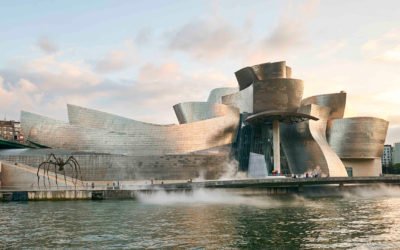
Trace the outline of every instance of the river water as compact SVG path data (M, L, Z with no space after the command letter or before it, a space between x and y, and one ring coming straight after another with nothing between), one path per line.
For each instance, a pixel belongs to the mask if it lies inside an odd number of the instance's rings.
M400 189L380 186L374 189L358 189L335 196L313 195L300 196L294 195L267 196L261 193L241 193L223 190L199 190L183 193L170 193L160 192L141 195L138 200L32 202L0 203L0 248L54 248L131 249L181 249L324 249L400 249Z

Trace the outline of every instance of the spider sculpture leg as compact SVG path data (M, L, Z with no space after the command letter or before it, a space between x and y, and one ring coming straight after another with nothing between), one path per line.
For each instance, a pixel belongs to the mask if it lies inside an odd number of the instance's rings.
M58 182L57 169L57 165L55 164L52 165L54 166L55 178L56 185L58 188Z
M49 163L48 165L47 163L46 170L47 177L49 188L51 188L51 184L49 174L49 170L51 166L51 163Z
M82 176L80 166L77 160L72 156L68 158L67 162L71 162L73 165L75 170L76 176L76 181L81 180L83 186Z
M51 160L50 160L47 165L46 172L47 170L47 176L49 187L51 187L50 177L49 175L49 171L52 166L54 166L55 170L56 178L56 185L57 183L57 174L56 167L57 169L57 164Z
M43 162L38 166L37 174L38 182L38 186L40 189L40 182L39 184L40 180L40 169L43 167L44 170L45 168L46 163L47 165L47 161Z
M72 171L72 181L74 185L75 189L76 189L77 180L76 177L76 172L73 165L72 165L70 161L67 161L65 166L67 165L71 167Z
M46 183L46 177L45 179L46 175L46 167L48 166L49 162L46 162L46 163L43 168L43 183L45 188L47 188Z
M65 189L67 186L67 182L66 177L65 168L63 168L63 172L65 184Z
M47 161L52 161L53 160L56 164L58 161L58 160L56 156L55 156L52 152L49 156Z
M46 187L45 179L46 171L48 176L48 169L50 168L50 164L52 164L54 160L54 163L57 163L57 159L55 155L52 152L47 158L46 160L41 163L38 167L37 175L38 179L38 187L40 188L40 169L43 168L43 176L44 186Z

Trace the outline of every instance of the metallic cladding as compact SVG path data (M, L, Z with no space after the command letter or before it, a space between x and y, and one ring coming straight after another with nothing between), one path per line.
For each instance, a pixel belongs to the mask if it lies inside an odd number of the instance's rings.
M222 104L222 98L223 96L232 94L238 92L238 88L216 88L212 90L211 90L208 97L207 102L210 103L217 103Z
M226 162L229 161L229 155L225 154L211 154L205 155L197 154L163 155L129 156L114 154L108 154L81 152L52 149L36 149L32 150L0 150L0 160L12 163L16 162L35 167L47 159L49 154L53 153L58 157L65 159L72 155L75 157L80 165L83 180L88 181L101 181L148 180L152 179L173 180L185 180L201 177L207 179L217 179L225 173ZM70 168L66 168L66 175L72 177L73 173Z
M21 119L30 130L26 135L29 141L54 148L71 150L121 154L130 155L143 155L176 154L187 153L211 148L229 144L235 140L236 133L239 123L239 113L237 109L233 108L224 116L192 123L180 125L159 126L150 124L140 123L136 121L110 114L94 110L68 105L69 111L70 124L57 121L49 118L34 114L25 112L21 112Z
M253 85L253 112L257 113L265 111L281 111L296 112L300 106L303 94L304 84L303 86L303 81L297 79L279 78L270 78L264 80L255 82Z
M339 92L341 93L337 93L318 95L309 97L302 100L301 105L304 106L310 104L316 104L316 105L329 107L331 109L329 117L329 119L338 119L343 118L345 110L346 100L346 96L348 95L344 92Z
M286 66L286 61L281 62L267 63L262 64L254 65L250 67L246 67L239 70L235 73L239 86L240 90L242 90L253 84L254 82L271 78L284 78L291 77L291 72L292 74L291 68ZM288 72L286 71L288 68Z
M180 103L173 106L175 113L180 124L184 124L213 118L226 115L233 108L229 106L221 104L217 104L205 102L186 102L184 103Z
M332 176L347 176L347 173L343 164L340 159L330 147L326 139L326 130L327 122L330 112L330 108L311 104L312 105L302 106L298 112L318 117L319 121L311 120L299 123L291 124L281 124L281 141L291 172L295 174L300 174L320 168L322 174Z
M249 113L253 113L253 87L252 85L238 92L227 95L222 96L222 102L223 104L235 107L239 109L241 114L245 112Z
M382 119L371 117L351 117L353 118L335 119L330 122L327 134L328 141L333 150L337 153L340 158L356 158L360 159L377 158L382 156L384 144L388 127L388 121Z

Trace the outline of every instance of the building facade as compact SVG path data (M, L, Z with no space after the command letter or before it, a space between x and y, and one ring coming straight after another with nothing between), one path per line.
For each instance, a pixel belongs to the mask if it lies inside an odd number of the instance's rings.
M392 154L393 149L391 145L384 145L384 149L382 157L382 167L390 167L392 164Z
M13 141L21 143L24 141L24 136L21 129L21 125L20 122L14 121L10 120L12 121L1 120L3 121L0 121L0 137L1 139L9 141Z
M252 172L249 176L265 177L272 174L303 174L309 172L317 173L321 176L377 176L381 174L381 161L388 124L385 120L373 117L344 117L344 113L347 95L343 92L313 96L303 99L304 82L299 79L292 78L292 69L282 62L255 65L238 70L235 74L238 82L238 88L219 88L211 91L207 101L180 103L173 106L179 124L160 125L147 123L79 106L68 104L68 122L60 121L44 116L25 111L21 111L21 130L25 133L24 142L37 149L21 150L0 150L0 160L36 167L46 160L51 153L65 159L73 155L81 165L83 179L88 181L162 179L166 180L203 178L208 179L216 179L232 171ZM66 175L73 176L72 172L67 170Z
M400 143L398 142L399 143L394 143L394 147L392 149L392 163L393 165L398 164L400 163Z

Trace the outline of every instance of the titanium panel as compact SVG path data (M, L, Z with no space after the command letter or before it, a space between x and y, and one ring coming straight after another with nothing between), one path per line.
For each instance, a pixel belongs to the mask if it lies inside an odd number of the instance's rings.
M315 170L319 168L323 175L328 175L332 177L347 176L347 173L343 164L340 159L336 154L329 146L327 142L326 135L327 120L330 113L330 108L311 104L306 106L302 106L299 110L300 113L311 115L320 118L317 121L313 120L292 124L281 124L281 141L291 172L295 174L302 174L306 172Z
M222 104L222 98L223 96L232 94L237 92L238 90L238 88L216 88L212 90L211 90L207 100L208 103L215 103Z
M26 112L21 112L21 123L30 130L26 135L27 139L35 143L48 146L52 148L82 151L131 155L144 155L177 154L187 153L230 144L235 140L236 133L239 123L239 114L238 110L233 108L224 116L192 123L180 125L160 126L140 124L136 121L94 110L87 109L74 106L69 106L72 110L68 111L71 120L71 124L58 121L38 115Z
M329 107L331 109L329 117L329 119L339 119L343 118L345 110L346 100L346 95L348 95L344 92L339 92L341 93L337 93L318 95L309 97L302 100L301 105L304 106L310 104L315 104L321 106Z
M253 98L253 109L254 113L257 113L265 111L279 111L296 112L300 106L302 98L304 86L302 80L295 79L279 78L270 78L262 81L258 81L253 84L254 89Z
M160 128L165 128L175 126L174 124L163 125L143 122L119 116L110 114L105 112L95 110L71 104L67 104L68 115L68 119L70 124L81 125L92 128L108 129L113 131L126 132L132 131L132 129L147 129L156 130ZM23 118L21 114L21 119L29 116L30 112L25 112ZM37 118L35 114L36 120ZM32 124L32 122L29 123Z
M286 61L281 62L267 63L255 65L250 67L246 67L239 70L235 73L239 86L240 90L243 90L257 81L264 80L270 78L286 78L291 76L291 68L286 66ZM287 73L286 69L289 69L288 75Z
M252 85L248 87L247 88L235 93L223 96L222 97L222 102L223 104L235 107L239 109L241 114L245 112L249 113L253 113L253 87Z
M365 159L378 158L382 156L384 144L388 127L388 121L379 118L369 117L351 117L353 118L336 119L331 121L327 135L329 144L338 155L341 158L354 158Z
M217 104L205 102L186 102L184 103L180 103L173 106L175 113L180 124L184 124L213 118L226 115L233 108L226 105L221 104Z
M195 154L173 155L126 156L122 155L81 152L51 149L35 149L33 150L4 150L0 151L0 160L9 162L14 164L15 162L31 166L35 168L41 163L46 160L49 154L53 153L58 157L65 159L73 155L80 164L83 180L88 181L111 181L110 186L113 181L144 180L156 179L161 180L186 180L201 177L207 179L218 179L227 171L226 164L229 160L229 154L213 154L203 155ZM66 176L73 176L70 168L66 168Z

